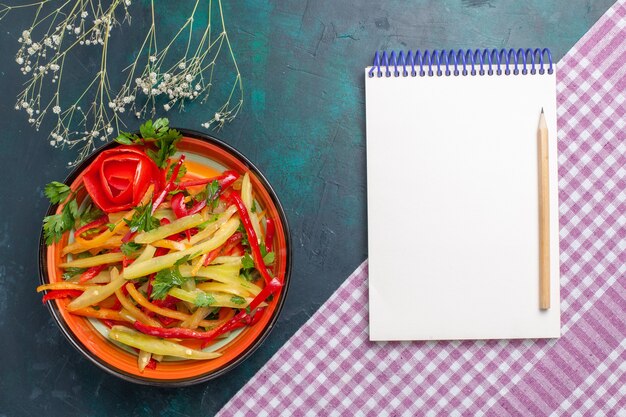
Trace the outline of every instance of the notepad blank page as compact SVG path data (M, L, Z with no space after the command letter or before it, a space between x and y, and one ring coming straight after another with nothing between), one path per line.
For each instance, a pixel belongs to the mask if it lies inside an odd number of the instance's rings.
M418 340L558 337L560 331L558 253L558 209L555 75L368 78L366 72L369 270L370 278L370 339L375 340ZM539 113L544 107L550 132L551 277L551 310L541 312L538 307L539 278L537 129Z

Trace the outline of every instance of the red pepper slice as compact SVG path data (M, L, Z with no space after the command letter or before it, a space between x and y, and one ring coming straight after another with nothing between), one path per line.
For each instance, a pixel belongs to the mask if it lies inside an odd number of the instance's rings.
M177 319L168 317L161 316L157 316L157 318L161 324L165 327L167 327L169 326L173 323L178 321Z
M267 218L266 221L265 245L266 252L268 253L272 251L274 234L275 234L275 226L274 222L271 218Z
M161 248L157 248L157 253L156 251L155 256L161 256L167 253L168 253L169 249ZM176 234L166 237L167 240L181 241L182 239L179 234ZM166 218L162 218L160 221L160 225L162 226L172 223Z
M203 348L205 344L219 335L227 331L231 331L241 327L254 325L259 321L262 314L263 314L264 308L259 308L251 315L246 314L246 318L228 327L228 330L218 333L221 328L209 331L200 331L184 328L163 328L146 325L138 321L134 321L133 325L137 330L145 334L158 337L165 338L196 339L204 340Z
M168 308L172 307L179 302L179 300L173 296L167 295L165 299L161 300L154 300L150 301L155 305L162 308Z
M46 304L45 303L50 300L56 299L69 298L69 297L74 298L79 296L84 292L80 290L53 290L46 293L42 298L42 303Z
M228 170L221 175L211 178L200 179L187 181L179 184L178 188L183 189L194 186L205 185L214 181L217 180L221 190L224 190L237 180L240 176L236 171Z
M168 253L169 253L169 249L165 248L157 248L155 252L154 257L157 257L162 256Z
M93 221L79 228L75 231L75 235L79 236L83 233L90 230L100 226L104 225L109 222L108 215L105 214L105 215L96 220Z
M122 243L126 243L133 239L134 237L137 233L136 231L134 232L129 230L124 236L122 239Z
M175 181L177 177L181 167L185 159L184 153L179 159L173 169L170 179L156 199L153 200L152 215L154 213L160 204L164 201L167 196L169 192L173 190L175 185Z
M241 198L240 194L237 192L231 192L229 198L230 202L236 206L245 230L248 236L248 239L252 253L254 262L256 268L261 274L268 285L272 278L267 271L260 249L257 236L252 224L246 207Z
M107 267L106 263L105 265L100 265L91 267L81 274L81 275L78 282L83 283L92 279Z
M258 305L281 288L283 284L277 278L273 278L254 299L250 303L246 309L241 311L226 323L214 330L212 335L203 343L202 348L206 347L212 339L220 335L233 330L249 323L254 319L247 311L252 311L256 309Z
M233 256L243 256L245 252L245 250L242 244L240 243L234 247L229 251L231 252L227 252L226 255Z
M109 328L111 328L119 323L113 320L107 319L100 319L100 320L103 324Z
M227 239L227 240L221 247L217 248L210 252L207 257L203 263L203 266L207 266L219 256L222 254L228 253L232 248L238 245L241 240L242 240L243 236L241 232L237 232Z
M115 299L114 305L110 308L113 310L121 311L122 306L121 303L117 297ZM125 285L120 288L123 295L127 295L128 293L127 289L126 289Z
M155 370L157 366L157 362L158 363L155 359L151 358L148 363L145 367L144 369L146 369Z
M185 197L183 193L179 193L172 196L171 202L172 208L176 217L179 218L191 215L197 213L203 209L207 204L206 199L195 203L192 207L188 209L185 204L184 199Z
M150 183L154 183L158 189L162 183L162 176L161 172L154 162L145 153L133 146L120 146L115 148L101 152L85 171L83 178L83 182L88 193L96 205L106 213L116 212L128 209L137 205L145 193Z
M125 256L124 256L122 260L122 268L126 268L136 260L134 259L130 259Z

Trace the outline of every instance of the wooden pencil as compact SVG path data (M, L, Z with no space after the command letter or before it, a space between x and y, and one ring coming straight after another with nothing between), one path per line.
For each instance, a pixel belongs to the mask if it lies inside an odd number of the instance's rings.
M550 220L549 187L549 167L548 144L548 131L543 108L542 108L539 121L538 134L539 184L539 234L540 260L539 264L540 268L539 305L541 310L546 310L550 308Z

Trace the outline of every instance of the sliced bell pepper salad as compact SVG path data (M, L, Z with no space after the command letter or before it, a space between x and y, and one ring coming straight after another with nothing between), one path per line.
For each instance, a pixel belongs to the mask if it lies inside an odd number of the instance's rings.
M254 199L250 173L228 170L218 175L199 179L195 173L186 174L184 153L175 158L178 133L159 120L141 132L153 132L154 138L124 133L121 146L101 152L85 170L81 180L88 195L78 200L78 194L59 182L46 186L46 194L52 202L61 204L62 213L45 218L44 232L49 243L69 241L59 238L73 230L74 241L60 248L63 259L59 265L66 281L39 286L37 291L47 291L41 301L68 299L58 305L74 315L101 321L109 329L108 338L133 348L138 354L138 370L148 372L159 365L160 355L174 356L183 359L210 360L220 355L189 348L178 342L187 339L197 339L204 348L213 343L216 338L238 329L256 325L273 297L283 287L283 277L277 275L272 252L276 228L274 222ZM83 207L99 207L90 214Z

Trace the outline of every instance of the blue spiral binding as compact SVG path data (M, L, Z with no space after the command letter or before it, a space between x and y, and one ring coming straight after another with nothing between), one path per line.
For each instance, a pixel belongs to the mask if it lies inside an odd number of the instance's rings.
M368 77L392 77L443 76L490 75L547 74L552 74L554 70L551 54L549 48L521 49L501 49L433 50L398 52L393 51L389 54L385 51L375 53L373 64L368 73ZM406 69L410 65L410 72Z

